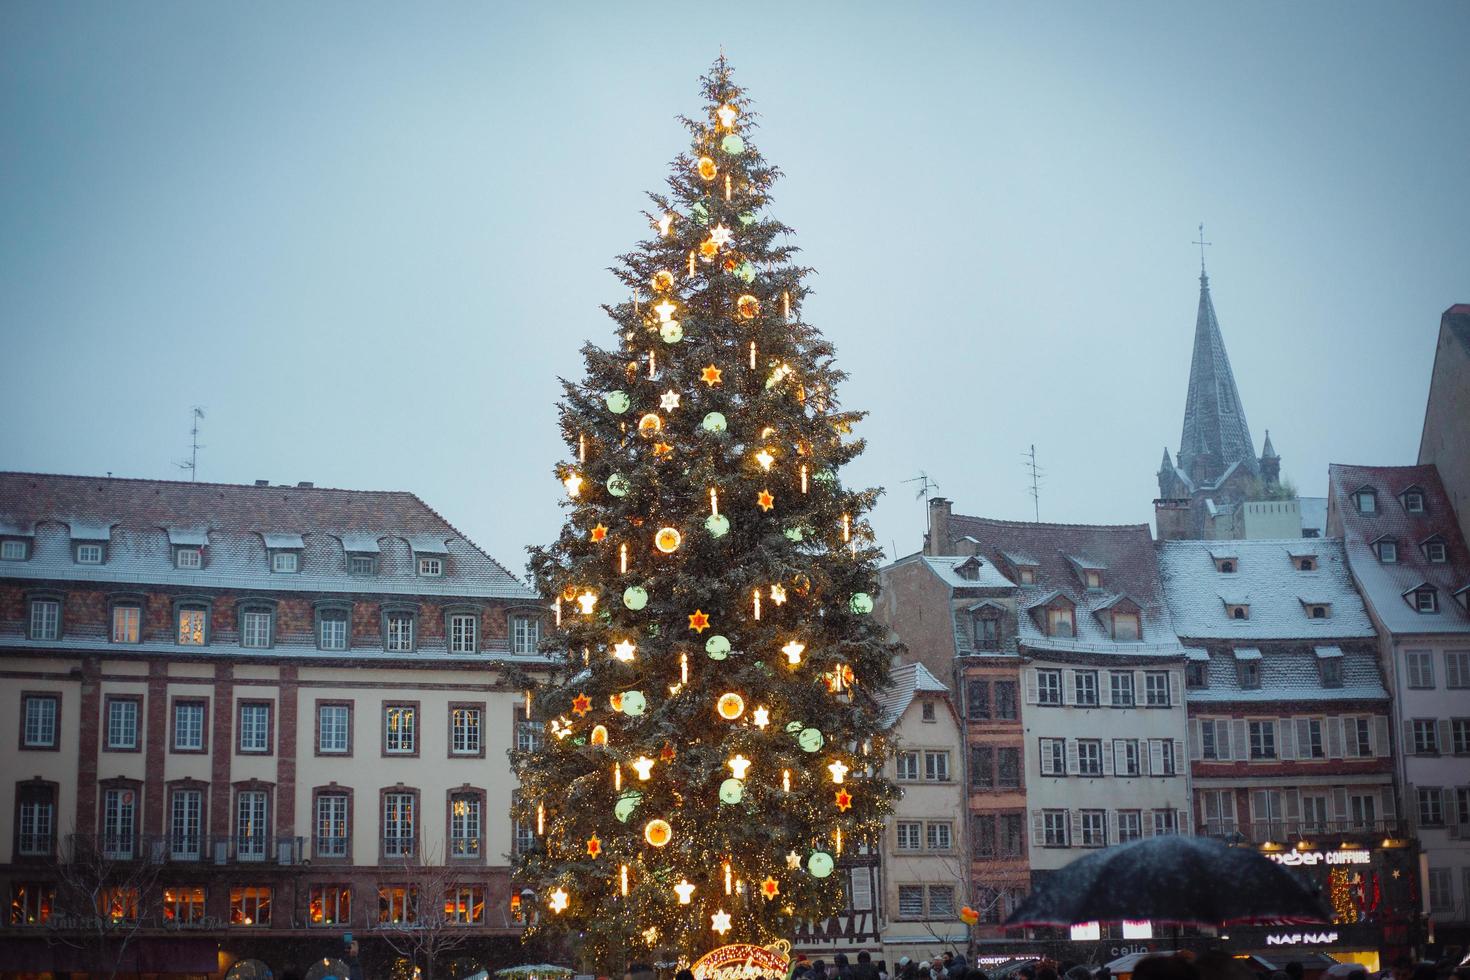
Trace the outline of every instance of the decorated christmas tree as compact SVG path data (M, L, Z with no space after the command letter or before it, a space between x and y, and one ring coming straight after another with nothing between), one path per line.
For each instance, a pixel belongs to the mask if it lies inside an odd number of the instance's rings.
M885 685L892 651L872 617L878 552L864 518L879 491L846 489L837 473L864 448L850 433L861 414L840 409L833 347L802 316L807 270L794 264L789 230L766 210L777 172L754 145L755 115L722 56L702 82L705 104L699 117L685 120L692 149L672 163L668 194L651 194L650 233L616 267L629 299L605 308L617 325L614 344L584 347L586 376L566 385L559 413L570 456L556 469L570 514L555 545L532 550L531 567L557 618L544 646L564 661L549 680L526 684L526 715L546 725L542 747L512 754L521 785L514 817L535 836L516 866L514 888L536 893L529 933L570 937L584 964L604 969L670 954L689 960L721 944L792 939L800 925L841 911L845 900L839 858L877 833L894 792L881 773L886 752L873 692Z

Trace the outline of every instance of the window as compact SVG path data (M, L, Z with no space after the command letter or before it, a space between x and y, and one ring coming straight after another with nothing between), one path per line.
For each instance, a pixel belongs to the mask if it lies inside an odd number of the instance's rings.
M1452 871L1448 868L1437 868L1431 867L1428 871L1427 887L1429 901L1432 913L1445 914L1452 914L1454 909Z
M932 723L937 721L936 708L935 703L931 700L925 699L921 705L921 721Z
M1307 615L1312 619L1316 619L1320 620L1329 618L1330 605L1326 604L1308 604L1306 608Z
M1216 736L1216 721L1212 719L1202 719L1199 724L1200 740L1200 757L1204 760L1220 760L1219 747Z
M443 571L443 559L435 557L420 557L418 560L418 575L425 577L438 577L442 575Z
M317 614L318 647L323 650L346 650L349 646L348 611L344 609L320 609Z
M34 599L30 601L29 638L35 640L57 640L60 636L61 602L55 599Z
M319 858L348 858L350 839L349 825L350 815L350 799L346 793L320 793L316 798L313 852Z
M1367 757L1375 755L1372 740L1370 722L1368 718L1360 717L1346 719L1346 734L1350 750L1356 748L1356 756Z
M1301 759L1326 759L1326 754L1323 739L1323 724L1321 719L1315 718L1296 719L1297 757Z
M415 854L416 794L409 792L390 792L383 795L382 844L384 857L407 857Z
M176 547L175 552L175 564L178 569L198 569L202 567L202 550L197 547Z
M1216 558L1215 562L1218 572L1226 574L1234 574L1237 570L1237 565L1235 559L1231 558Z
M992 684L995 701L995 719L1000 720L1017 720L1016 682L1012 681L996 681Z
M1135 695L1134 676L1131 671L1114 671L1109 674L1111 703L1115 707L1133 707L1135 703Z
M973 745L970 748L970 783L972 788L983 789L993 789L995 784L994 769L994 750L991 746Z
M544 723L522 719L517 719L516 728L516 750L526 752L540 750L544 744Z
M1192 690L1208 688L1208 663L1201 661L1191 661L1186 664L1186 672L1185 676L1187 688Z
M1433 587L1422 587L1413 592L1414 609L1420 613L1434 613L1438 611L1437 592Z
M95 565L103 563L104 550L101 544L78 544L75 548L75 563L80 564L88 564Z
M1321 794L1304 792L1300 797L1302 828L1303 833L1320 833L1326 830L1328 818L1328 804L1327 797Z
M1395 563L1398 561L1397 544L1395 539L1379 539L1374 545L1378 558L1381 563Z
M417 755L416 726L417 706L397 705L386 705L384 711L383 754L388 755Z
M1021 785L1021 749L1012 747L1001 747L997 753L997 786L1002 789L1017 788Z
M972 817L972 842L973 856L979 858L994 858L997 852L996 827L996 817L992 814L977 814Z
M899 751L896 756L896 776L899 781L917 781L919 777L919 753L912 751Z
M1081 836L1080 845L1086 847L1101 847L1106 845L1106 811L1100 810L1082 810L1080 814Z
M1057 776L1065 774L1065 740L1058 738L1043 738L1039 740L1040 764L1040 773L1044 776Z
M1176 810L1170 809L1155 809L1152 814L1154 831L1155 836L1169 835L1179 833Z
M950 885L929 885L928 889L929 907L929 918L934 919L946 920L955 918L954 886Z
M317 753L324 755L345 755L351 753L351 706L347 704L333 703L319 704L317 706Z
M230 924L238 926L269 926L271 919L271 900L272 890L269 886L231 887L230 894Z
M112 621L111 642L116 643L138 643L141 639L141 606L132 604L117 604L112 607Z
M1432 652L1427 650L1411 650L1405 652L1405 662L1408 687L1413 688L1421 688L1427 689L1435 687Z
M1250 750L1250 756L1251 760L1276 758L1275 724L1274 720L1254 720L1248 722Z
M510 620L512 647L512 653L523 655L535 654L539 645L541 624L539 617L523 616L512 616Z
M1253 822L1253 831L1256 836L1279 840L1286 834L1284 822L1284 794L1279 790L1252 790L1251 795L1251 806Z
M103 797L103 831L102 852L105 857L116 860L128 860L133 857L135 846L136 822L136 792L129 788L113 788L105 791Z
M1470 719L1462 718L1455 718L1450 721L1451 739L1450 750L1457 755L1470 754Z
M271 702L240 702L239 721L238 752L262 754L271 752Z
M271 569L273 573L296 573L299 568L299 554L294 551L273 551L271 555Z
M1089 707L1099 705L1098 676L1095 670L1078 670L1073 673L1074 689L1074 705Z
M1376 495L1374 491L1365 489L1354 493L1353 497L1356 508L1362 514L1375 514L1377 510L1376 505Z
M1115 739L1113 744L1115 757L1114 764L1114 773L1119 776L1140 776L1140 751L1138 739Z
M950 778L950 757L948 751L926 751L924 755L925 767L925 780L930 781L947 782Z
M114 923L123 922L133 922L139 919L139 889L135 887L121 886L110 886L102 889L98 898L98 908L102 916Z
M55 834L55 801L52 787L32 785L20 787L18 795L17 851L24 856L49 856L54 852Z
M207 619L207 610L199 606L179 607L176 613L177 628L176 632L178 645L204 645L206 641Z
M1073 610L1069 608L1058 608L1054 607L1046 609L1047 621L1047 635L1054 637L1070 637L1074 635L1074 625Z
M1024 843L1023 832L1024 822L1022 814L1018 813L1000 815L1000 830L999 835L1000 857L1018 857L1024 855Z
M520 855L528 853L535 848L535 835L530 825L516 820L513 824L513 854Z
M451 755L482 755L482 709L475 707L453 707L450 712L451 720Z
M1079 739L1077 743L1078 757L1078 773L1085 776L1099 776L1103 774L1102 761L1102 744L1100 740L1094 739Z
M1041 816L1042 846L1049 847L1068 847L1068 811L1060 809L1055 810L1043 810Z
M268 812L268 794L261 790L244 790L237 793L235 841L237 861L265 861Z
M1119 843L1140 839L1142 835L1141 812L1137 810L1121 810L1117 812L1118 828L1118 837Z
M384 637L385 649L389 652L410 652L414 650L415 617L412 613L404 611L386 612Z
M1149 739L1150 771L1151 775L1173 776L1178 774L1177 761L1175 754L1173 741L1168 739Z
M1440 787L1418 787L1417 792L1417 803L1418 823L1422 826L1438 827L1444 825L1444 818L1442 792Z
M988 720L991 716L990 695L990 686L987 681L979 680L968 680L966 684L966 717L972 719Z
M1115 611L1112 616L1113 636L1114 640L1120 642L1133 642L1141 639L1141 623L1139 613L1132 611Z
M1037 669L1035 673L1037 685L1037 701L1039 705L1058 706L1062 704L1062 671L1053 669Z
M459 925L484 923L485 888L478 885L462 885L446 889L444 910L446 922Z
M1341 688L1343 683L1343 672L1341 658L1336 657L1324 658L1319 661L1321 680L1324 687L1331 688Z
M333 885L312 885L309 892L308 922L312 925L351 925L351 887L345 883Z
M163 889L162 909L165 923L177 925L201 924L205 917L205 889L201 886L167 887Z
M383 885L378 888L379 913L378 918L379 923L392 924L405 924L414 922L417 918L418 891L415 887L403 885Z
M1445 663L1445 680L1447 688L1461 689L1470 687L1470 651L1461 650L1459 651L1446 651L1444 655Z
M198 860L202 853L203 790L176 789L171 796L169 830L169 855L176 860Z
M450 800L450 857L469 858L479 857L481 853L482 801L478 794L462 793L453 795Z
M1423 549L1426 560L1432 563L1445 563L1447 559L1447 552L1445 542L1440 539L1432 539L1423 543Z
M273 640L272 622L273 616L269 609L255 608L242 610L240 617L240 639L242 648L268 648L272 646Z
M1249 606L1246 604L1227 604L1226 608L1229 618L1236 620L1247 620L1249 617Z
M1317 561L1315 555L1298 555L1293 557L1293 562L1297 570L1310 572L1317 570Z
M1437 734L1437 722L1433 719L1415 719L1410 722L1412 738L1412 752L1417 755L1438 755L1440 750Z
M952 846L952 825L948 822L929 822L926 828L926 843L929 850L936 851L949 851Z
M999 619L993 614L980 614L974 618L974 638L975 648L981 650L996 650L999 646Z
M27 561L29 548L26 541L18 539L6 539L0 542L0 560L11 561Z
M1167 707L1171 705L1169 675L1165 672L1146 672L1144 676L1145 682L1145 704L1150 707Z
M178 700L173 704L173 732L172 747L174 752L202 752L205 748L204 734L206 702Z
M125 698L108 697L106 704L106 749L110 751L136 751L139 746L138 724L139 716L139 700L131 697Z
M1213 836L1228 836L1236 833L1236 812L1234 790L1201 790L1200 795L1204 804L1203 809L1206 834Z
M478 615L471 613L457 613L449 616L449 649L451 653L474 653L478 651Z
M9 924L13 926L36 926L46 924L49 920L54 900L54 886L36 882L13 882L11 888L11 898Z
M903 919L922 919L924 915L925 902L924 893L924 887L920 885L900 885L898 891L898 918Z
M59 711L59 697L54 695L24 695L23 700L22 749L57 749L57 726Z
M1411 513L1422 513L1424 510L1424 497L1422 491L1411 489L1404 492L1402 497L1405 511Z
M1102 580L1100 571L1092 569L1088 569L1084 571L1084 582L1087 589L1092 590L1096 590L1102 588Z
M364 554L350 554L348 558L348 570L350 575L367 576L375 575L377 571L377 562L373 556Z
M1374 829L1376 821L1377 796L1373 794L1351 794L1349 798L1349 814L1354 829Z
M1261 673L1259 660L1244 660L1238 662L1240 684L1243 689L1259 689L1261 685Z

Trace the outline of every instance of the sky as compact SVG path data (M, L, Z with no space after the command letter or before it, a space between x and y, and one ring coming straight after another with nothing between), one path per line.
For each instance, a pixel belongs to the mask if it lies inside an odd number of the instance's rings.
M191 406L204 406L198 479L413 491L512 570L523 571L526 545L551 541L562 521L556 379L581 376L580 345L614 339L600 304L625 298L607 267L649 231L640 213L687 139L674 117L700 107L697 79L723 47L762 116L759 148L784 171L770 213L791 226L816 279L803 315L834 341L869 448L842 478L887 489L872 522L890 557L919 549L925 514L911 479L926 472L959 513L1028 520L1033 512L1022 455L1034 444L1042 476L1040 517L1069 524L1150 522L1161 450L1178 446L1199 287L1198 223L1204 222L1211 291L1257 448L1267 430L1301 493L1324 494L1328 463L1414 463L1441 312L1470 298L1470 4L1462 3L569 3L5 3L0 17L0 469L186 480Z

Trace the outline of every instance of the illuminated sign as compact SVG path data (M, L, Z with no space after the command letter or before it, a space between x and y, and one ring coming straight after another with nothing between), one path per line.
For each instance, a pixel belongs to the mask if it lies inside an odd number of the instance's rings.
M1270 946L1313 944L1327 944L1337 942L1340 934L1334 930L1327 932L1320 932L1268 934L1265 938L1265 945Z
M1371 863L1371 852L1365 849L1314 851L1291 851L1267 854L1271 859L1282 865L1293 867L1300 866L1366 864Z
M1122 925L1122 937L1126 940L1153 939L1152 922L1147 920L1139 921L1123 920Z
M1093 921L1088 923L1073 924L1070 928L1070 940L1075 941L1095 941L1100 939L1101 931L1099 922Z
M695 962L690 968L696 980L737 980L774 974L784 977L787 973L790 961L790 944L784 939L768 947L749 944L731 944L714 949Z

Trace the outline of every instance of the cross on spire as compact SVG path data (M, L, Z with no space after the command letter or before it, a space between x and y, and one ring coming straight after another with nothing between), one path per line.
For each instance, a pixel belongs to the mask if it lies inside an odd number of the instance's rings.
M1201 253L1201 277L1205 276L1205 258L1204 247L1214 244L1204 240L1203 223L1200 223L1198 227L1199 231L1199 239L1190 244L1200 245Z

